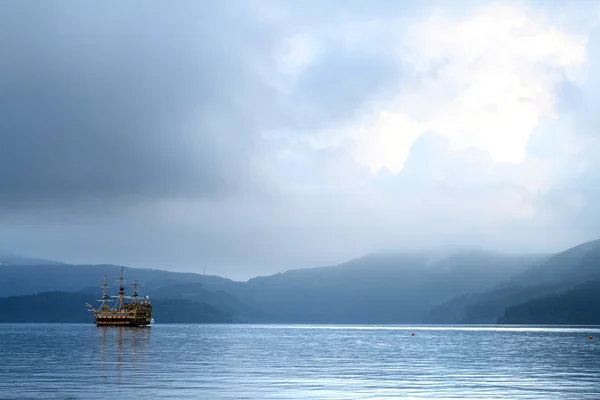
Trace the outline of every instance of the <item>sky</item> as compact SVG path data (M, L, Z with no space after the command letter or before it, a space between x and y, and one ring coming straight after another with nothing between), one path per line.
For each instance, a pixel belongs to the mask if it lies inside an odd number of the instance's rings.
M0 2L0 250L75 263L103 263L209 273L240 280L297 268L336 264L374 251L476 248L507 252L553 252L600 237L600 115L596 111L600 96L600 1L477 1L319 0L293 1L261 0L92 2L9 0Z

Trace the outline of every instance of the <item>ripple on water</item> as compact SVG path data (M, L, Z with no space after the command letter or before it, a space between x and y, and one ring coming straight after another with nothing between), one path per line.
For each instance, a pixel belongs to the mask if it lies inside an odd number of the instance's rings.
M85 325L7 325L0 325L0 399L97 399L99 392L104 396L142 396L147 398L276 399L382 399L386 398L561 399L600 399L600 345L587 337L600 333L600 327L422 326L197 325L158 325L144 329L134 329Z

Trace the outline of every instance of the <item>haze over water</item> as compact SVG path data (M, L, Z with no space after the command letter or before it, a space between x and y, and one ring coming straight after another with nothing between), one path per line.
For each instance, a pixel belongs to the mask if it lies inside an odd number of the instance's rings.
M88 325L2 324L0 328L0 398L5 399L96 399L100 393L103 398L114 398L301 399L463 398L494 399L600 399L600 340L589 340L590 335L600 336L599 327L437 327L234 325L156 325L150 328L134 329Z

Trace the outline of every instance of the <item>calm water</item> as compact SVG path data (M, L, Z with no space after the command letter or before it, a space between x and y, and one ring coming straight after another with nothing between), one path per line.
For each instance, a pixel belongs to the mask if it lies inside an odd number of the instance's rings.
M600 399L600 328L425 327L233 325L160 325L138 329L84 325L0 325L0 399L48 398L60 399L136 398L215 399L372 399L395 398Z

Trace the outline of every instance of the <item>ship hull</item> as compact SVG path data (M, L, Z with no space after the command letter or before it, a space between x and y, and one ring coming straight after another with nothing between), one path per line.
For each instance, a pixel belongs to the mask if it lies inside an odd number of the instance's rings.
M106 325L115 326L141 326L150 325L151 322L146 320L140 321L132 319L105 318L102 317L98 318L98 316L95 320L95 324L99 326L108 326Z
M95 321L96 325L138 326L142 326L151 324L152 318L152 314L150 310L143 310L145 311L129 312L100 312L95 314Z

